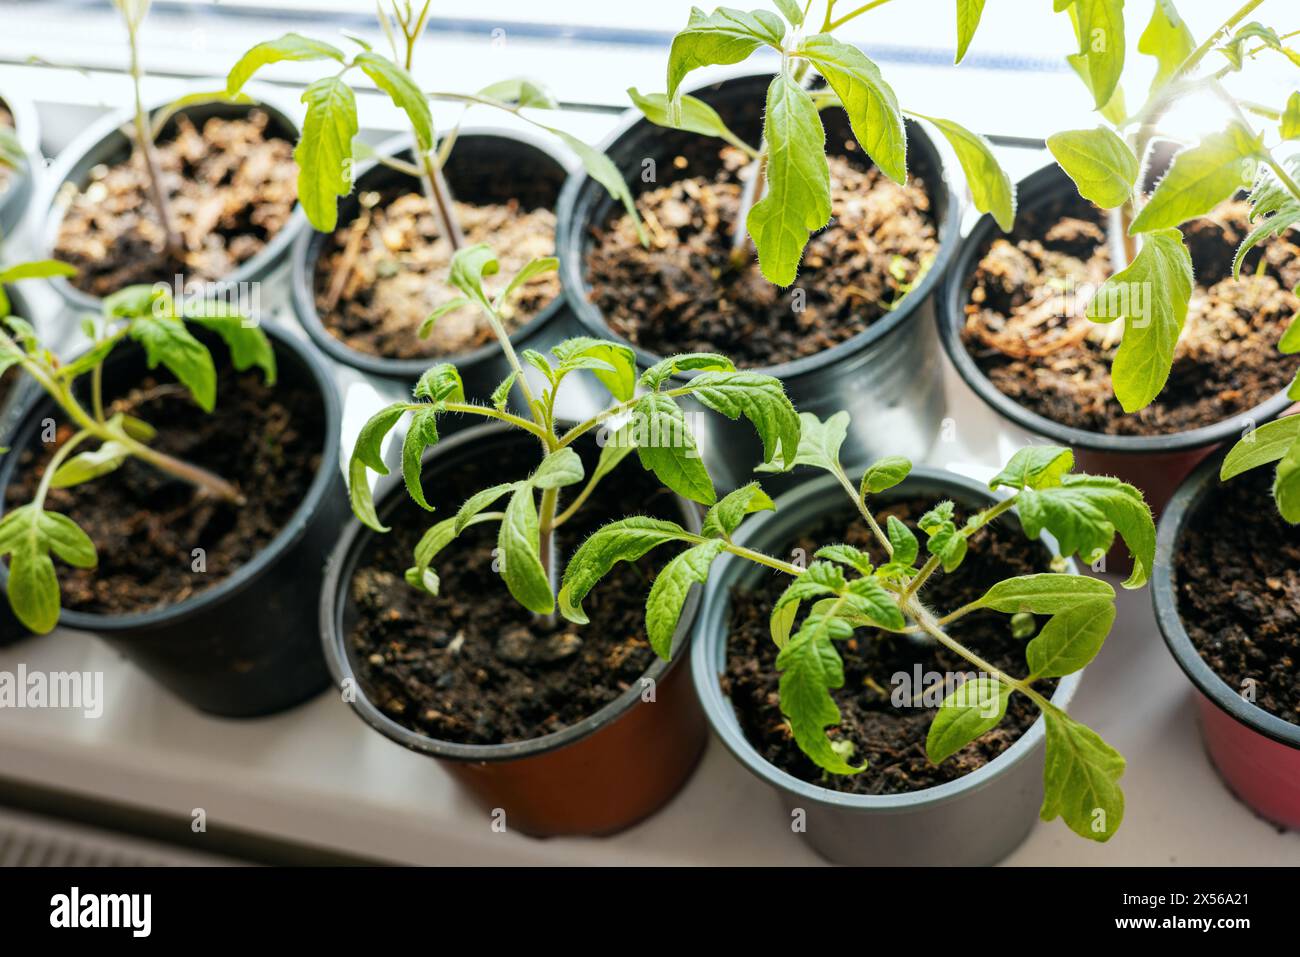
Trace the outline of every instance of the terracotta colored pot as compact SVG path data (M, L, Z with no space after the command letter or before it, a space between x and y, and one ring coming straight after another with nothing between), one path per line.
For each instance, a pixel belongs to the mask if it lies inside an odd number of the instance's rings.
M1281 825L1300 830L1300 727L1268 712L1244 698L1206 663L1192 643L1179 616L1172 568L1182 532L1216 486L1222 455L1217 455L1203 463L1171 498L1159 525L1155 566L1151 587L1157 622L1165 641L1179 665L1195 687L1202 734L1210 758L1233 793L1262 816Z
M959 337L965 320L965 306L970 296L966 283L994 238L1002 233L988 214L980 219L963 246L949 275L939 302L939 330L944 347L960 375L971 389L1003 418L1053 443L1074 449L1081 472L1114 475L1141 490L1157 518L1182 481L1202 459L1225 441L1235 441L1244 430L1275 418L1290 403L1284 392L1237 416L1210 425L1181 432L1147 436L1109 435L1066 426L1026 409L1004 394L984 375ZM1017 186L1022 211L1048 204L1067 191L1072 194L1076 188L1055 163L1033 173ZM1108 555L1107 571L1122 572L1129 559L1122 548Z
M460 744L436 739L398 724L369 701L357 680L346 638L356 614L348 585L373 533L354 519L345 530L331 558L320 602L320 630L328 663L338 686L357 689L348 697L353 710L376 731L412 750L433 757L489 811L504 810L506 827L536 836L603 835L619 831L650 815L677 793L697 764L707 737L702 710L692 691L687 650L699 597L697 589L685 606L674 641L671 663L656 659L637 684L592 715L564 729L532 740L493 745ZM493 424L465 430L439 443L426 457L423 474L426 486L435 486L442 475L470 458L486 456L499 463L535 453L535 440L521 431ZM375 492L381 519L403 504L406 492L398 476L390 476ZM699 512L681 499L684 526L699 531ZM580 449L591 467L597 448ZM643 596L629 596L628 601L644 601Z

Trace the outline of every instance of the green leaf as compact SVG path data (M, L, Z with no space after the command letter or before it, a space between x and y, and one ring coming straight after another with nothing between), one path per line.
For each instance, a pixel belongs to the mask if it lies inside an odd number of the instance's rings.
M9 573L8 592L11 608L22 623L34 632L43 634L52 630L57 623L60 609L60 592L51 554L78 568L93 568L98 563L94 544L84 531L65 515L44 510L32 503L13 509L0 520L0 557L9 556Z
M731 360L721 354L701 353L672 355L662 359L643 372L639 381L641 386L650 390L658 391L664 382L677 373L691 371L734 371L735 367Z
M1116 91L1123 70L1125 53L1125 41L1123 11L1123 0L1075 0L1081 56L1085 58L1088 85L1094 96L1095 109L1104 109Z
M515 490L507 504L498 535L500 571L512 596L527 609L537 614L549 614L554 611L555 601L547 571L542 565L540 554L539 522L532 485L525 484Z
M518 376L518 373L512 371L494 390L490 398L492 405L499 411L504 411L507 405L510 392L513 387Z
M967 51L980 22L984 8L985 0L956 0L958 41L954 63L959 65Z
M1191 32L1175 9L1172 0L1155 0L1151 19L1139 39L1138 52L1157 58L1157 71L1151 85L1152 92L1165 85L1175 71L1194 50L1195 42Z
M806 38L799 50L822 75L838 97L848 115L855 138L879 168L899 185L906 181L906 132L895 94L883 78L877 66L859 49L824 33Z
M589 483L597 483L613 470L636 446L630 425L626 424L611 433L603 433L604 441L597 463Z
M899 456L888 456L873 463L865 472L861 484L860 492L864 498L869 494L879 493L901 484L912 471L912 462L906 458Z
M635 355L630 347L614 342L587 337L578 337L566 340L553 347L551 351L561 362L561 369L568 363L581 358L594 358L605 364L609 369L594 368L592 372L618 403L631 400L635 393L637 374Z
M1016 208L1015 188L1008 174L1001 168L987 139L950 120L914 114L934 124L954 149L970 188L973 203L980 212L991 214L1002 230L1007 233L1012 229Z
M842 595L847 618L856 626L868 625L898 631L905 627L905 621L893 595L876 578L865 578L852 581Z
M698 453L694 438L688 427L682 412L673 399L660 393L650 393L641 397L635 407L635 415L639 417L639 435L644 435L644 442L638 437L637 450L642 466L655 474L664 485L683 497L711 506L717 498L712 481Z
M274 349L265 332L256 324L239 315L212 315L190 316L187 311L186 320L218 334L229 350L232 364L236 370L243 371L256 367L261 369L267 385L274 385L277 378L277 370Z
M1292 93L1288 98L1280 122L1279 132L1283 140L1300 139L1300 91Z
M459 535L471 522L480 513L504 495L515 491L524 483L518 482L510 482L496 485L479 491L470 496L462 505L453 520L452 529L455 535Z
M1224 481L1230 480L1244 472L1282 459L1288 451L1300 438L1300 416L1290 415L1251 430L1229 451L1221 466L1220 479Z
M467 297L489 313L493 312L492 304L482 287L483 277L494 275L499 272L500 265L495 253L489 245L481 243L463 248L453 255L448 278L448 282L459 290Z
M785 25L779 16L767 11L747 12L720 6L711 14L707 15L697 8L692 9L687 26L672 38L667 69L667 94L670 99L676 99L681 82L691 71L704 66L733 64L743 61L764 43L780 51L785 33Z
M1207 213L1223 200L1252 185L1255 176L1256 162L1263 149L1260 138L1240 123L1232 122L1224 133L1210 134L1197 146L1180 151L1174 158L1172 165L1128 230L1132 235L1175 227L1188 220Z
M761 373L741 371L737 372L702 372L690 381L691 396L708 408L733 420L743 416L750 421L762 440L765 462L771 462L780 451L788 468L794 461L801 440L801 422L779 379Z
M803 12L796 0L774 0L775 4L792 26L797 27L801 26L803 22Z
M641 241L644 245L648 240L631 192L616 165L602 152L569 133L560 129L544 127L551 133L564 142L578 157L588 175L602 186L614 200L620 202L635 225Z
M634 86L626 90L633 103L652 124L718 138L752 155L756 151L732 132L714 109L702 100L688 95L681 96L678 103L678 116L674 119L672 115L672 106L666 94L640 94Z
M422 373L413 390L413 397L417 399L426 399L436 404L448 402L462 402L465 398L463 383L456 367L449 363L438 363Z
M1066 475L1060 486L1038 490L1026 489L1019 496L1017 508L1026 536L1035 540L1045 528L1057 539L1062 556L1079 555L1084 562L1094 561L1111 547L1116 533L1121 536L1134 561L1133 571L1123 587L1136 589L1146 582L1153 566L1155 547L1155 528L1150 509L1137 489L1110 476Z
M704 519L701 533L708 537L728 538L739 525L745 515L764 510L775 510L775 504L756 482L751 482L725 496L709 510Z
M362 428L355 443L349 465L349 495L354 513L363 524L378 532L385 532L389 529L379 521L376 513L367 473L367 468L381 475L388 475L388 469L382 458L382 441L407 409L407 403L399 402L382 409L370 418Z
M1112 365L1111 376L1116 397L1125 411L1130 413L1145 407L1157 397L1168 379L1172 366L1174 350L1185 320L1194 282L1191 256L1178 229L1168 229L1148 234L1136 257L1128 267L1105 282L1088 305L1086 316L1094 321L1107 322L1123 317L1124 335Z
M558 488L578 483L583 479L585 473L581 457L570 447L564 447L548 454L540 464L529 480L533 487L540 489Z
M801 465L813 466L835 473L839 468L839 452L846 437L850 419L849 413L842 411L834 414L823 423L812 413L798 413L800 432L796 453L792 461L785 465L787 458L783 445L781 460L756 466L756 472L784 472Z
M346 61L344 53L332 45L291 32L277 39L260 43L248 50L231 69L227 77L226 94L231 97L236 96L245 84L262 66L281 61L304 61L326 59L333 59L341 63Z
M1093 660L1110 631L1117 614L1112 598L1084 602L1054 615L1026 648L1028 665L1034 678L1066 676L1080 670Z
M364 51L357 54L353 61L407 116L412 126L420 153L426 153L432 149L435 141L434 127L428 101L418 85L407 71L390 60L376 53Z
M927 548L930 553L939 559L945 572L952 572L960 565L968 551L967 537L961 535L950 522L929 533Z
M1016 451L1003 469L989 483L990 490L1005 487L1017 489L1028 488L1040 489L1059 485L1063 476L1074 467L1074 454L1069 448L1036 445L1024 447Z
M69 278L77 275L77 269L69 264L51 259L32 261L15 264L0 270L0 284L8 284L27 279L60 277Z
M852 568L863 575L871 575L874 570L872 563L868 554L857 548L846 544L832 544L818 549L815 553L816 558L838 563Z
M814 598L840 595L847 591L847 583L842 569L829 561L814 561L803 574L795 578L787 587L774 605L770 621L770 630L775 644L779 648L785 645L802 602Z
M559 606L564 618L579 624L587 624L588 620L581 607L582 600L617 562L637 560L655 547L667 542L689 540L688 533L676 523L639 516L635 516L607 524L591 535L577 550L567 564L559 597Z
M896 516L890 515L887 522L887 532L893 550L891 561L911 565L916 560L919 549L918 541L910 529Z
M526 78L510 78L488 85L477 92L478 96L496 100L522 108L559 109L559 104L542 84Z
M1005 714L1011 691L1010 687L990 677L980 676L963 682L943 700L931 723L926 742L927 755L932 763L939 764L1000 723Z
M532 259L521 268L511 279L506 288L502 291L494 302L494 306L499 309L510 300L511 296L519 289L536 276L556 271L558 267L558 259L554 257L537 257Z
M1006 613L1057 614L1085 605L1114 600L1114 590L1107 582L1089 576L1061 573L1043 573L1015 577L996 583L975 603L979 606Z
M183 322L175 318L157 318L152 315L141 314L132 319L127 333L145 348L147 367L152 370L162 363L189 391L198 405L206 412L212 412L215 406L216 394L216 372L210 352L188 332Z
M683 607L693 582L703 584L707 581L712 562L725 550L726 543L721 540L714 540L693 546L672 559L655 578L646 602L646 620L647 634L652 648L659 657L668 660Z
M1116 208L1130 199L1138 173L1139 163L1131 148L1118 135L1104 127L1098 127L1092 130L1078 130L1059 132L1047 138L1047 146L1062 168L1075 183L1081 196L1099 206L1108 209Z
M766 160L767 192L749 211L745 224L755 244L763 276L776 285L788 286L794 282L801 257L811 232L825 226L831 215L829 169L825 154L825 135L818 110L808 92L783 72L773 79L767 94L764 125L767 153Z
M424 450L438 441L437 420L438 410L432 407L418 410L413 414L404 439L402 451L402 472L405 485L411 498L421 507L431 512L434 508L428 504L422 487L422 459Z
M1272 169L1262 165L1250 197L1252 207L1250 218L1252 222L1259 220L1255 227L1239 246L1233 261L1233 277L1239 278L1245 256L1252 248L1265 239L1275 235L1280 235L1300 222L1300 203L1282 183ZM1292 156L1283 161L1291 176L1300 175L1300 157Z
M350 88L339 77L325 77L307 86L301 98L307 109L299 141L293 153L298 167L298 197L308 218L316 229L323 232L333 232L337 223L337 198L348 195L352 188L352 142L358 131L355 97Z
M1280 514L1290 524L1300 523L1300 442L1292 444L1278 464L1273 490L1274 497Z
M1108 840L1120 827L1124 811L1124 795L1117 783L1125 768L1125 759L1093 731L1053 708L1043 714L1046 724L1046 757L1044 773L1044 798L1040 813L1042 820L1050 820L1059 815L1077 835L1100 842Z
M835 774L853 774L863 769L848 764L826 736L825 728L839 724L840 712L829 692L842 686L844 682L843 664L832 642L833 633L831 623L810 617L797 635L780 650L776 664L780 673L779 690L780 706L789 723L797 744L804 753L822 769Z
M122 465L130 456L129 450L119 442L109 440L103 442L97 449L76 454L65 460L54 473L51 482L52 488L65 488L74 486L112 472Z
M440 319L446 315L460 309L469 304L471 300L464 296L458 296L435 307L428 317L423 320L417 332L418 338L427 338L431 333Z

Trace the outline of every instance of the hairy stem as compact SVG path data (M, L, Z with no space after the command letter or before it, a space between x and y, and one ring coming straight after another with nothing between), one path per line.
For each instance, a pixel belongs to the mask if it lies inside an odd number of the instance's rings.
M143 74L139 55L137 31L138 26L129 19L127 24L130 56L130 74L133 82L135 115L134 120L135 141L147 174L149 194L159 218L159 222L164 234L165 251L174 257L184 251L182 240L175 227L169 201L162 183L161 171L158 163L148 116L143 104L141 86Z

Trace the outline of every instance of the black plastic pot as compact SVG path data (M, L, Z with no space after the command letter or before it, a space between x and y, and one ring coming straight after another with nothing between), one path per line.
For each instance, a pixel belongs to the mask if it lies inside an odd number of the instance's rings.
M27 209L35 190L35 184L38 173L43 167L43 159L40 152L40 135L39 118L33 103L12 89L0 90L0 104L7 108L14 121L14 131L26 157L26 168L10 171L8 185L0 194L0 238L8 238L16 231Z
M517 201L525 208L554 207L566 174L564 156L549 139L512 130L485 128L461 131L443 172L456 199L473 203ZM427 369L439 361L453 362L461 374L468 396L485 400L511 370L495 342L458 355L399 359L372 355L348 347L326 329L315 305L315 268L330 236L307 228L297 240L292 253L292 294L295 313L315 344L337 361L371 374L412 383ZM417 193L423 189L420 180L372 160L360 169L353 192L340 202L338 223L342 226L357 218L360 192L406 186ZM510 336L517 352L527 348L544 351L563 337L555 329L565 305L560 296ZM379 147L378 153L412 162L410 139L403 135ZM503 161L518 173L506 181L493 174Z
M1189 472L1216 447L1228 439L1235 439L1245 428L1273 419L1290 403L1283 392L1240 416L1203 427L1181 432L1148 436L1110 435L1065 426L1020 406L990 382L962 343L960 335L969 298L968 280L991 244L1001 232L989 215L980 219L962 247L945 283L939 313L940 333L946 352L969 387L1004 419L1055 444L1075 449L1078 470L1090 473L1115 475L1140 489L1157 516ZM1054 163L1037 171L1018 184L1019 205L1022 213L1044 207L1068 197L1078 201L1075 185Z
M0 403L0 447L9 448L13 446L14 432L21 419L23 409L29 402L29 396L34 385L19 368L11 368L6 374L11 380L8 391ZM7 601L0 601L0 647L8 646L32 634L14 615ZM11 313L31 321L32 315L25 299L15 286L5 286L4 291L10 301Z
M608 834L625 828L654 812L680 790L697 763L707 737L703 716L690 688L688 646L699 595L692 595L683 610L669 663L657 658L640 681L592 715L560 731L529 740L495 745L471 745L438 740L398 724L370 702L358 681L347 639L358 615L348 587L363 556L373 544L374 534L354 520L344 531L330 560L319 604L320 637L335 683L356 693L345 696L358 716L379 733L411 750L432 757L487 809L504 809L508 828L537 836ZM441 442L424 458L424 484L433 496L441 475L474 458L486 457L501 464L536 455L536 440L507 426L494 424L467 429ZM381 481L375 495L382 520L408 504L401 481L394 476ZM684 525L697 531L700 515L692 504L680 500ZM598 451L593 444L579 443L589 469ZM646 678L654 683L655 701L641 700ZM628 601L643 602L645 596L628 596Z
M265 325L274 345L280 383L317 390L322 404L321 463L297 511L263 551L224 580L175 605L127 615L105 615L63 610L59 625L96 634L178 696L200 710L227 717L250 717L273 713L303 701L325 687L329 678L319 646L315 614L326 560L339 530L350 511L339 464L338 441L341 415L332 380L318 357L294 336ZM143 350L135 346L119 346L104 366L107 393L138 380L146 372ZM16 449L34 445L44 417L61 417L53 403L41 394L27 408L13 442ZM0 460L0 496L14 477L18 456L9 455ZM213 344L214 359L224 362L225 347ZM0 583L7 587L7 569L0 569Z
M130 156L133 142L126 133L134 111L123 111L105 117L91 126L61 153L49 175L40 202L46 218L38 241L45 257L52 258L67 203L63 186L70 183L84 188L93 167L104 164L111 165L123 162ZM265 279L285 257L296 235L306 227L306 216L297 205L289 221L264 249L214 285L254 282ZM211 117L240 118L257 108L269 117L268 130L291 142L297 142L299 130L291 118L258 94L260 100L254 105L213 102L187 106L178 111L199 125ZM102 300L75 287L65 278L57 277L49 281L73 310L97 312ZM172 101L151 106L152 116ZM158 277L160 281L171 283L173 277Z
M1182 534L1203 510L1212 507L1211 497L1219 485L1220 454L1208 459L1184 482L1168 504L1158 527L1156 559L1150 584L1156 619L1165 643L1194 688L1205 749L1230 790L1262 816L1285 827L1300 829L1300 726L1268 712L1244 698L1203 660L1188 636L1178 610L1176 583L1176 559ZM1260 501L1260 508L1272 508L1271 503Z
M843 409L852 413L852 427L842 451L846 464L861 464L883 454L902 454L922 459L937 437L945 408L933 324L936 294L959 241L960 204L939 149L920 124L908 120L908 170L926 180L941 244L928 273L898 307L855 337L821 353L759 370L781 379L795 407L823 418ZM579 172L567 182L560 202L557 247L565 296L580 325L589 335L620 340L591 300L585 260L594 242L593 232L623 211L598 182ZM715 149L700 151L700 135L657 127L631 109L602 147L636 193L663 184L642 182L642 162L653 159L662 179L681 157L688 164L673 176L712 175L719 166ZM753 467L762 460L761 445L745 423L734 423L715 415L704 415L697 430L702 455L723 491L749 482ZM691 93L711 105L736 134L750 142L759 142L761 113L771 74L742 76L695 89ZM853 135L843 110L823 111L828 150L845 155L857 163L869 163L862 150L845 150ZM661 357L634 346L640 366L650 366ZM783 475L771 483L775 487L791 484Z
M956 781L914 792L889 795L852 795L805 782L768 763L747 739L718 679L726 668L731 587L757 584L769 572L750 562L724 554L710 576L696 628L692 658L696 690L715 733L747 770L776 790L788 811L803 810L806 829L801 835L816 852L835 863L857 865L989 865L1008 855L1025 839L1037 819L1042 800L1045 732L1041 716L1008 750L988 764ZM853 510L833 477L823 476L777 498L777 511L753 517L736 537L736 543L766 551L778 549L828 515ZM996 502L985 486L954 474L920 467L900 486L881 496L882 502L917 494L954 500L973 510ZM1061 679L1051 701L1064 709L1076 692L1081 672ZM1004 518L1018 528L1014 511ZM1026 542L1027 548L1045 547Z

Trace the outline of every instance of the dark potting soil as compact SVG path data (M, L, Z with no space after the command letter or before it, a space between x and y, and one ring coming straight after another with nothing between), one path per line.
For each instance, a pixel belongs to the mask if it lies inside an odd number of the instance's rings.
M937 766L926 756L925 741L936 707L892 705L895 675L913 676L918 665L927 687L937 679L931 674L972 673L975 667L940 645L915 643L912 637L865 629L838 645L844 662L845 686L832 694L842 714L841 724L829 730L831 738L854 742L853 764L869 761L867 770L852 776L827 775L801 752L779 708L777 651L769 630L770 611L789 580L776 574L754 589L732 589L726 671L722 679L746 738L768 762L802 780L851 794L890 794L911 792L955 780L985 765L1011 746L1037 720L1038 710L1021 695L1012 694L1004 721ZM922 591L928 606L944 614L980 596L994 583L1008 577L1046 571L1050 560L1044 548L1010 527L994 523L973 539L968 557L952 576L938 573ZM953 637L1010 675L1025 675L1025 641L1012 638L1008 615L979 611L962 618L946 629ZM877 563L885 556L856 515L846 513L829 518L777 554L801 547L809 557L824 544L844 541L870 552ZM895 514L916 531L915 520L936 503L930 500L905 499L879 511L881 522ZM1056 682L1043 680L1034 686L1049 696ZM965 520L959 506L958 524Z
M446 281L453 251L424 195L402 189L360 194L361 215L329 237L314 276L315 305L327 329L350 349L395 359L452 355L466 352L490 342L495 337L481 311L470 305L440 316L430 335L421 340L417 331L433 309L462 295ZM549 208L526 209L516 201L478 205L457 201L453 208L469 244L491 244L500 262L500 271L482 282L489 295L496 296L531 259L553 256L555 247L555 215ZM519 328L543 310L560 292L559 276L553 271L536 276L515 293L500 313L509 332Z
M730 266L730 248L748 157L731 146L720 151L716 175L679 178L638 196L637 205L650 236L650 248L643 247L627 214L595 232L595 241L586 258L590 297L615 332L650 352L663 355L692 351L721 352L743 367L769 366L822 352L857 335L895 307L929 267L938 249L937 231L925 182L914 176L901 188L868 163L852 139L844 143L847 156L829 156L832 206L832 222L810 239L794 285L782 290L763 279L754 252L739 270Z
M45 508L68 515L87 532L98 550L98 568L84 571L56 562L64 607L94 614L127 614L175 604L224 580L253 558L279 533L303 500L319 468L325 435L322 402L317 392L283 382L268 388L258 372L236 373L228 369L218 376L216 411L205 414L176 382L145 377L120 400L111 402L106 413L125 411L148 422L159 431L151 447L216 473L236 485L248 501L240 508L198 494L193 487L133 458L113 472L81 485L49 491ZM47 461L74 432L60 416L55 443L22 451L16 481L6 491L7 509L31 501ZM196 571L194 549L203 549L204 571Z
M152 200L144 160L136 150L126 162L94 168L84 189L66 183L59 199L69 204L55 246L55 256L79 269L71 283L91 295L105 296L133 283L171 282L180 274L187 284L220 280L264 249L289 220L296 201L296 166L291 142L267 132L268 116L253 109L246 119L209 118L199 130L185 115L177 115L172 136L161 140L155 149L176 229L185 248L177 255L165 250L165 235Z
M1256 407L1286 387L1300 364L1300 359L1278 355L1275 344L1300 305L1292 291L1300 280L1300 249L1284 235L1268 240L1246 257L1240 282L1231 278L1231 260L1250 227L1246 202L1231 200L1183 227L1193 261L1196 279L1183 334L1177 344L1170 379L1158 399L1140 411L1126 415L1113 394L1109 368L1119 345L1119 324L1101 325L1085 318L1086 296L1073 294L1081 284L1100 285L1112 272L1103 213L1074 194L1021 214L1013 234L994 239L968 284L970 298L961 335L966 348L995 387L1023 407L1064 425L1106 434L1159 435L1214 424Z
M636 684L655 658L644 632L644 603L654 574L669 558L662 549L634 563L619 563L583 602L591 623L580 627L560 619L551 627L513 601L493 564L497 523L471 526L433 562L441 581L438 597L414 590L402 578L418 538L436 518L450 516L470 494L489 485L524 477L537 463L530 447L526 455L495 454L426 483L426 493L438 512L432 517L404 498L398 512L385 520L394 530L371 541L348 587L359 617L346 638L365 695L389 717L408 728L440 740L471 744L492 744L531 739L560 730L589 716ZM676 499L629 457L600 485L575 518L558 531L560 552L569 556L598 526L633 513L681 521Z
M1270 492L1273 469L1260 468L1218 486L1196 510L1181 537L1173 565L1179 616L1197 652L1224 681L1241 693L1253 686L1254 704L1280 718L1300 726L1300 540L1274 509Z

